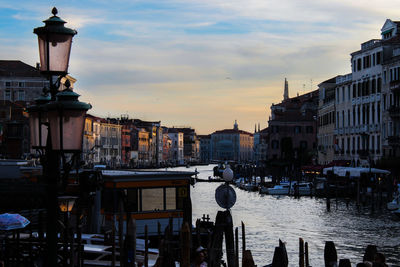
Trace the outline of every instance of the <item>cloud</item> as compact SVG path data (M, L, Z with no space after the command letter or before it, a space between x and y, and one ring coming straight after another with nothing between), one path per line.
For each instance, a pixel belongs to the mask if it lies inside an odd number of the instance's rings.
M103 116L126 113L143 119L160 120L166 125L190 125L205 134L221 128L231 128L236 118L241 129L252 131L256 122L266 126L270 104L282 100L284 78L288 77L290 94L303 93L303 83L306 91L315 89L318 83L337 75L350 72L350 53L359 49L361 43L373 38L379 38L380 29L387 17L397 21L400 8L398 1L387 0L383 1L371 0L366 5L364 0L345 1L307 0L246 0L170 0L162 1L100 0L96 1L82 1L56 2L60 17L68 22L65 26L78 29L78 35L74 39L70 63L70 74L78 79L75 90L82 94L81 99L92 103L94 113ZM4 59L18 59L33 65L38 60L36 38L32 33L32 28L44 25L40 22L48 17L55 1L42 1L35 3L28 1L18 1L12 4L0 0L0 57Z

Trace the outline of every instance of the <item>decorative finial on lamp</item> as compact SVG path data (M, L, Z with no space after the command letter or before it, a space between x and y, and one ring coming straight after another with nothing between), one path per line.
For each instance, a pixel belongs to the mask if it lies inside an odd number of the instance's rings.
M55 17L58 13L58 11L56 7L53 7L52 12L52 13Z

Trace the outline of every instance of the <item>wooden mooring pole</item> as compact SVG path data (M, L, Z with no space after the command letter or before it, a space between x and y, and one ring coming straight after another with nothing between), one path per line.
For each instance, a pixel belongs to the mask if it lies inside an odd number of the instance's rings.
M304 240L301 238L299 238L299 267L304 267Z
M337 266L337 253L334 242L332 241L326 241L324 251L324 255L325 267L333 267Z
M239 240L238 231L238 227L236 227L235 230L235 266L238 267L239 267Z
M241 224L242 228L242 266L244 262L244 255L246 248L246 244L245 229L245 224L243 222L242 220Z
M305 242L305 266L308 267L309 267L309 255L308 246L308 242Z

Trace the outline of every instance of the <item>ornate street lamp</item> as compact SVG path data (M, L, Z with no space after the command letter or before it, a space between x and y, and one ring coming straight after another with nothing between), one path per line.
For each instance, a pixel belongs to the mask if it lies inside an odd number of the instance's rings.
M47 247L47 262L46 266L57 266L57 255L58 251L57 244L57 219L59 207L57 198L60 191L64 190L72 164L66 162L66 153L72 153L71 163L81 151L85 116L87 110L91 108L90 104L85 103L78 101L79 95L73 92L70 88L70 81L66 79L64 91L59 91L60 83L61 79L67 74L71 46L73 37L77 32L74 30L64 27L65 22L57 16L57 8L52 9L53 16L43 22L46 26L35 28L34 32L38 37L40 60L41 65L40 68L42 74L47 76L50 84L50 90L51 98L40 98L36 101L36 105L29 108L30 116L31 137L32 147L45 152L42 158L43 174L46 180L47 186L47 227L46 231ZM63 172L62 183L63 187L59 187L61 178L60 171L60 164L62 159ZM55 83L53 77L57 77Z
M44 21L45 26L36 28L34 29L34 33L38 35L38 39L40 59L40 71L49 77L50 83L50 88L52 96L53 101L58 87L53 84L52 76L57 75L61 77L66 75L68 72L68 67L73 35L77 35L77 31L69 28L64 27L65 21L56 16L58 12L55 6L52 10L53 16Z
M61 213L62 212L68 213L71 212L77 198L78 197L72 196L59 196L58 198L58 202Z
M28 108L29 115L30 135L30 140L32 148L37 149L44 149L46 143L48 131L48 120L47 113L45 108L45 104L47 104L50 100L50 96L42 94L39 98L35 100L35 105Z
M68 79L64 85L68 88L63 91L58 93L56 96L56 101L49 102L46 106L49 122L52 149L57 151L66 152L80 152L82 149L83 134L85 117L86 112L91 108L91 105L83 102L78 101L78 94L69 89L69 82Z

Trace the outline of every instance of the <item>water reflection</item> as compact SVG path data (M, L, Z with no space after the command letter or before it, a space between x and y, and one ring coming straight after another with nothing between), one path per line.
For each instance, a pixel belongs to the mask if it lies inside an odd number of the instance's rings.
M298 266L298 240L300 236L309 244L310 266L324 266L323 258L325 241L331 240L335 242L339 258L349 258L354 265L362 260L363 253L368 244L378 245L378 250L386 255L388 264L395 266L400 266L400 221L385 211L371 215L368 209L358 212L353 202L347 207L345 202L340 201L331 203L331 212L326 212L326 204L324 199L305 197L298 199L286 196L282 197L262 195L255 192L247 192L235 188L237 196L237 202L231 210L235 227L239 227L242 220L246 225L246 247L251 250L257 266L261 266L271 263L275 247L280 239L286 242L290 266ZM197 183L192 190L193 219L199 218L204 214L209 214L214 221L218 210L223 210L216 204L214 194L218 183ZM178 170L193 171L196 167L200 173L199 178L206 179L212 175L213 165L193 167L189 169L185 168L174 168Z

